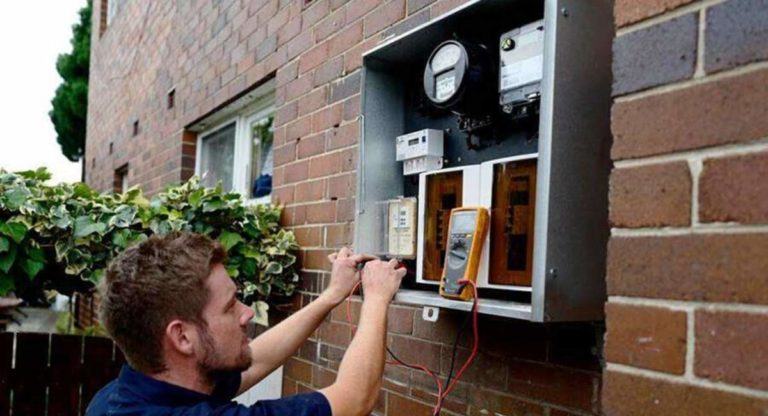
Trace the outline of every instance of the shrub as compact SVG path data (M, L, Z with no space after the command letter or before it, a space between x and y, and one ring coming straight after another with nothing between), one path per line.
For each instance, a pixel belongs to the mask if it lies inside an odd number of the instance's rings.
M89 291L101 277L110 259L129 246L145 239L150 235L182 230L193 231L219 240L228 253L227 269L238 284L242 299L263 312L267 298L292 295L298 280L295 266L297 245L293 233L279 227L280 208L272 205L246 205L238 193L224 192L220 185L214 188L203 188L196 177L179 186L172 186L148 201L136 186L121 194L99 193L82 183L51 185L44 184L51 176L44 167L35 171L10 173L0 170L0 296L13 291L32 302L43 300L42 291L51 290L68 295L75 291Z

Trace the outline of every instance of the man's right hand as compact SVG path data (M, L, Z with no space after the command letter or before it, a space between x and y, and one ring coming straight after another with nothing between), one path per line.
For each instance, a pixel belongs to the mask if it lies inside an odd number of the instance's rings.
M388 303L390 302L398 290L402 279L406 274L406 268L397 268L399 262L393 259L387 262L379 260L374 260L367 262L363 270L362 277L362 283L365 299L372 298L384 301Z

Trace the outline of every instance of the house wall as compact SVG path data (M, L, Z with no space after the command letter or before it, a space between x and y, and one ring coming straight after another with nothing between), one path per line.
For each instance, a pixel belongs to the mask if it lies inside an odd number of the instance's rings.
M768 157L768 75L765 1L615 0L617 35L614 48L613 160L610 213L613 230L609 246L606 365L602 365L604 328L601 323L544 325L482 316L480 356L446 404L446 414L474 415L699 414L760 414L768 408L768 313L767 236L768 207L764 182ZM322 290L330 274L326 254L352 242L359 129L361 54L384 40L460 6L462 0L284 0L160 1L138 0L127 3L103 32L98 18L93 29L86 164L86 182L100 190L112 189L115 170L128 164L128 185L139 184L151 195L167 184L185 180L194 173L195 135L184 128L273 77L276 85L274 201L285 205L283 223L294 231L302 248L302 289L295 306L306 304ZM437 323L423 321L420 308L392 305L387 343L406 361L422 363L447 374L455 335L464 318L461 314L443 310ZM342 308L335 310L285 367L283 390L286 395L321 388L332 382L350 335ZM430 378L419 373L388 365L376 415L428 414L436 394ZM470 343L468 332L459 341L459 363L466 357ZM167 110L166 97L175 88L175 108ZM94 12L98 17L105 2L95 1Z
M608 415L673 414L761 415L768 412L768 232L768 188L764 179L768 168L768 2L752 0L708 1L649 1L617 0L614 8L617 33L614 43L612 128L614 139L612 154L615 167L611 175L610 218L613 228L609 246L607 278L609 292L603 398L603 411Z

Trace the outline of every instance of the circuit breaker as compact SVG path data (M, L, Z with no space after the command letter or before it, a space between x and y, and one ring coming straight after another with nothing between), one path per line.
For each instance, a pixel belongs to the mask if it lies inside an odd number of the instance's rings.
M610 136L612 9L611 0L470 0L451 12L390 39L362 55L361 133L355 222L355 250L399 257L409 272L396 298L397 302L468 310L470 306L463 289L455 285L458 274L475 277L481 300L478 312L538 322L595 320L602 318L605 295L606 244L609 234L607 212ZM474 219L487 218L487 232L472 237L473 261L468 262L470 251L461 245L467 235L464 218L450 215L464 210L478 213Z

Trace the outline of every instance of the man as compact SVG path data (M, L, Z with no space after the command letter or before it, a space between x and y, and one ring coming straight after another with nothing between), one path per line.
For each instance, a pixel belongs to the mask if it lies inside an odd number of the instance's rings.
M101 322L124 353L128 363L117 378L96 394L86 412L86 416L155 415L257 415L348 416L369 414L376 403L384 366L385 340L388 305L398 289L405 270L396 268L396 262L384 262L343 249L329 257L333 264L329 286L317 299L249 343L245 331L254 311L236 299L236 287L224 268L225 252L217 243L204 236L191 233L175 233L165 236L154 236L119 255L110 265L101 284ZM357 264L367 261L361 277L365 295L360 314L358 329L341 362L336 381L330 386L317 392L260 402L248 407L233 402L232 398L250 388L285 362L313 332L331 310L345 299L358 280Z

